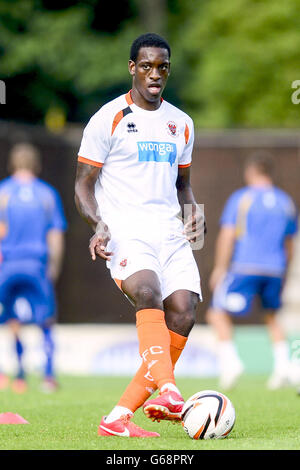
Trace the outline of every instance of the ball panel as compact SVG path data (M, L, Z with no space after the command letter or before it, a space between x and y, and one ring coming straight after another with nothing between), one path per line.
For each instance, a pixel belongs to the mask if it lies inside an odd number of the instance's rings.
M183 421L185 430L191 438L195 438L194 436L198 434L200 435L205 427L208 419L209 415L207 408L198 402L194 402L185 417ZM196 437L197 440L200 437Z
M211 421L211 416L209 415L205 424L201 426L201 427L198 432L194 435L193 439L204 439L204 437L206 434L208 428L209 428Z

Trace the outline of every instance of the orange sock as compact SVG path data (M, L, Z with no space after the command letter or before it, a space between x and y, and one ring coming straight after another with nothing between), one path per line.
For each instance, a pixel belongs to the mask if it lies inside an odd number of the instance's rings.
M170 350L171 358L173 366L173 370L175 367L175 365L181 354L186 344L188 338L177 333L171 330L169 330L170 338Z
M144 309L136 312L136 319L137 333L139 341L139 352L150 373L159 389L166 383L173 383L175 386L175 381L173 371L173 367L170 354L170 336L165 321L165 316L163 310L153 309Z
M126 389L119 401L117 406L122 406L127 408L134 412L154 393L157 388L157 386L148 370L146 364L143 362L136 374ZM170 340L170 352L173 370L177 361L179 358L186 344L188 338L169 330Z

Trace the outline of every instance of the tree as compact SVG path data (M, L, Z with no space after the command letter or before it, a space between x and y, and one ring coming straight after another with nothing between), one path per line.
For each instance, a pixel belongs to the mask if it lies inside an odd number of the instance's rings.
M1 79L6 83L7 105L1 107L2 117L42 123L50 111L57 108L70 121L85 122L102 104L127 90L131 86L127 66L130 44L140 34L150 30L162 34L170 42L172 50L170 80L163 97L191 114L197 127L215 128L232 127L299 127L299 106L292 103L292 83L300 77L299 43L300 19L299 14L300 0L185 0L117 0L111 2L64 0L1 0L0 5L0 27Z
M107 21L106 31L101 23L101 32L91 26L98 23L95 18L96 2L69 2L70 6L64 9L44 9L42 1L26 0L4 1L0 3L1 43L3 54L1 65L1 78L6 81L8 95L6 111L9 116L19 119L42 121L48 110L54 107L63 109L70 120L84 120L114 93L129 86L127 64L123 57L128 57L130 44L138 31L134 16L130 22L117 23L114 27ZM115 1L107 18L113 18L112 11L118 7ZM101 9L101 18L105 15L105 8Z
M287 0L283 2L276 0L206 0L196 4L193 14L178 32L177 48L181 48L181 57L184 61L187 72L185 86L180 89L180 96L199 127L295 127L299 125L299 109L291 102L292 82L299 77L299 41L300 21L299 14L300 0Z

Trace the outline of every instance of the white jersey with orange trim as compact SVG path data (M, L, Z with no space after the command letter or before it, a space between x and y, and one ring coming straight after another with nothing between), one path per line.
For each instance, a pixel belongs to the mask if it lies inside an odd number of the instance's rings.
M182 236L182 223L177 216L181 211L177 196L176 182L179 168L191 165L194 136L193 121L188 115L163 99L159 108L154 111L144 110L133 103L130 92L107 103L94 114L85 128L78 156L78 161L102 168L95 189L95 194L102 220L108 225L113 239L131 239L135 237L142 239L159 235L164 237L171 233Z
M129 92L106 104L91 118L84 131L78 157L78 161L102 168L94 190L101 218L108 225L111 235L106 251L113 251L112 259L106 263L112 276L120 287L121 281L139 271L147 269L155 272L159 278L163 300L178 289L186 289L197 293L201 300L200 274L189 243L183 233L183 223L181 219L181 209L178 201L176 183L179 167L190 167L194 136L193 123L190 117L164 100L156 111L147 111L135 105Z

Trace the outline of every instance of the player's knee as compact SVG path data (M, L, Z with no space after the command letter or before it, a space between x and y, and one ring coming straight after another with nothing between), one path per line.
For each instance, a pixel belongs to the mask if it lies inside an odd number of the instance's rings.
M193 327L195 323L195 311L192 309L188 310L186 310L182 316L182 325L185 331L186 335L190 332Z
M175 311L169 312L166 317L166 320L168 328L173 331L184 336L188 336L195 323L195 309L186 307L185 309L179 309Z
M161 292L157 289L150 286L142 285L137 289L137 291L135 295L135 300L136 306L138 310L150 308L161 309L163 308L162 303L162 301Z

